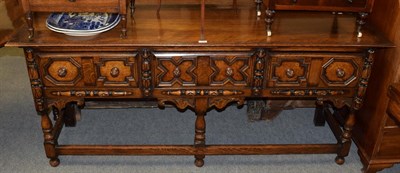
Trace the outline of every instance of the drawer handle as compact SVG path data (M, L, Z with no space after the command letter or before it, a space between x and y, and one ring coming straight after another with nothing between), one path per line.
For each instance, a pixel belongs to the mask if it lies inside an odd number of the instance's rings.
M294 70L289 68L290 69L286 69L286 74L288 78L293 78L294 76Z
M113 67L110 72L110 75L115 78L115 77L119 77L118 76L120 72L120 71L117 67Z
M61 77L65 77L67 74L67 69L64 67L62 67L58 69L58 76Z
M292 0L293 3L297 3L297 0Z
M226 69L226 76L230 77L231 76L233 75L233 69L229 67Z
M342 68L338 68L336 71L336 74L338 78L343 78L345 76L345 72Z
M67 0L71 2L76 2L76 0Z
M174 71L173 72L173 73L175 77L179 77L181 74L180 70L177 66Z

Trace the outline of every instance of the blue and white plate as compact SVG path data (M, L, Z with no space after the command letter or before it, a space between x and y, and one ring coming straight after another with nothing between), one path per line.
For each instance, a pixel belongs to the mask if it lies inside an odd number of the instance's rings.
M50 25L46 25L49 30L51 30L55 32L61 33L71 36L93 36L107 31L113 28L117 25L119 21L118 19L118 22L113 22L115 23L109 26L111 27L108 27L102 30L86 32L87 31L83 32L79 32L73 31L72 32L63 30L58 30L49 26Z
M109 30L111 26L112 27L116 26L120 20L120 16L118 14L108 13L53 13L49 15L46 21L46 25L54 30L69 32L77 32L81 33L92 32L96 32L105 30Z

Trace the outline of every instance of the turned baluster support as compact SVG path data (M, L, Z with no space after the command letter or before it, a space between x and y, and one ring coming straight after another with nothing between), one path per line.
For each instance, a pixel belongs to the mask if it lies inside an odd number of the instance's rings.
M208 101L205 97L200 99L196 99L196 105L195 109L196 115L195 130L194 147L196 147L200 152L201 150L201 149L205 147L205 131L206 127L205 116L207 111ZM204 165L204 161L205 155L203 154L199 154L194 156L195 158L195 162L194 162L197 167L201 167Z
M266 28L267 36L272 36L272 24L274 20L274 17L275 11L270 9L267 9L266 12L266 16L265 20L266 24Z
M34 36L33 20L32 15L33 17L33 13L31 12L27 12L25 17L28 27L29 37L28 35L29 40L32 40Z
M358 16L356 21L357 27L357 37L360 38L361 38L363 34L362 33L362 29L366 22L367 16L368 18L368 13L362 12L360 12Z
M130 0L130 5L129 3L130 7L130 12L132 18L135 12L135 0Z
M262 12L261 11L261 6L263 2L263 0L255 0L256 6L256 16L259 17L260 17Z
M122 38L126 38L127 37L127 33L126 24L127 24L126 15L124 14L125 15L121 15L121 25L122 25L120 37Z

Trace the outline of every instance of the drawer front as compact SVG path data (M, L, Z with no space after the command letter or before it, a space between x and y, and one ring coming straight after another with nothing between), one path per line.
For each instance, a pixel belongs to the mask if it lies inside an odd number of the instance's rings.
M43 82L45 86L52 87L63 87L67 86L82 87L136 87L138 86L137 80L138 72L136 56L133 54L90 54L82 56L82 54L39 54L40 60L40 69L42 69Z
M223 87L227 86L238 87L249 86L251 81L252 61L252 53L244 52L225 52L207 53L200 52L196 53L155 53L156 60L155 65L156 80L155 87L184 87L207 86Z
M329 10L330 7L332 10L333 11L339 8L345 9L348 8L349 10L353 8L364 8L366 7L369 0L275 0L275 5L278 7L276 8L280 7L288 9L292 8L293 9L299 8L302 9L313 8L324 10Z
M363 60L361 55L333 54L318 54L296 53L271 53L269 65L267 87L355 87L357 84L357 80L360 76L362 71L362 64Z

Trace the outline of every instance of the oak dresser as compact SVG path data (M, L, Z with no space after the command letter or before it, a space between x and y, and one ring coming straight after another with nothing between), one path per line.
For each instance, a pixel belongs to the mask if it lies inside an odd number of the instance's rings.
M48 13L38 13L32 16L36 35L32 38L26 27L21 29L7 45L20 47L24 49L36 110L40 116L44 137L45 152L53 167L60 164L59 155L195 155L195 166L203 166L205 155L254 154L310 154L329 153L336 154L336 163L343 164L351 145L352 128L355 122L355 111L362 109L363 97L366 90L374 59L374 50L394 46L370 26L365 27L362 38L358 38L355 33L357 26L353 15L333 15L329 13L295 12L282 12L275 16L274 33L273 37L267 37L264 20L260 20L254 13L254 4L236 9L207 6L203 29L201 29L199 7L191 5L179 5L163 7L160 15L156 15L156 5L136 5L134 19L127 15L127 22L107 32L91 37L72 37L50 31L43 25ZM64 126L74 126L79 119L80 111L90 102L105 101L109 103L140 100L149 101L156 101L161 108L170 103L178 109L190 109L195 112L194 143L185 145L61 145L57 140ZM312 99L316 101L315 125L321 126L327 122L338 142L327 144L282 144L210 145L206 144L206 126L205 115L211 109L222 109L234 102L240 106L253 99ZM120 29L126 27L126 38L120 38ZM204 36L208 43L199 43L199 39ZM340 110L347 107L348 113L344 114ZM51 121L50 111L54 116Z

